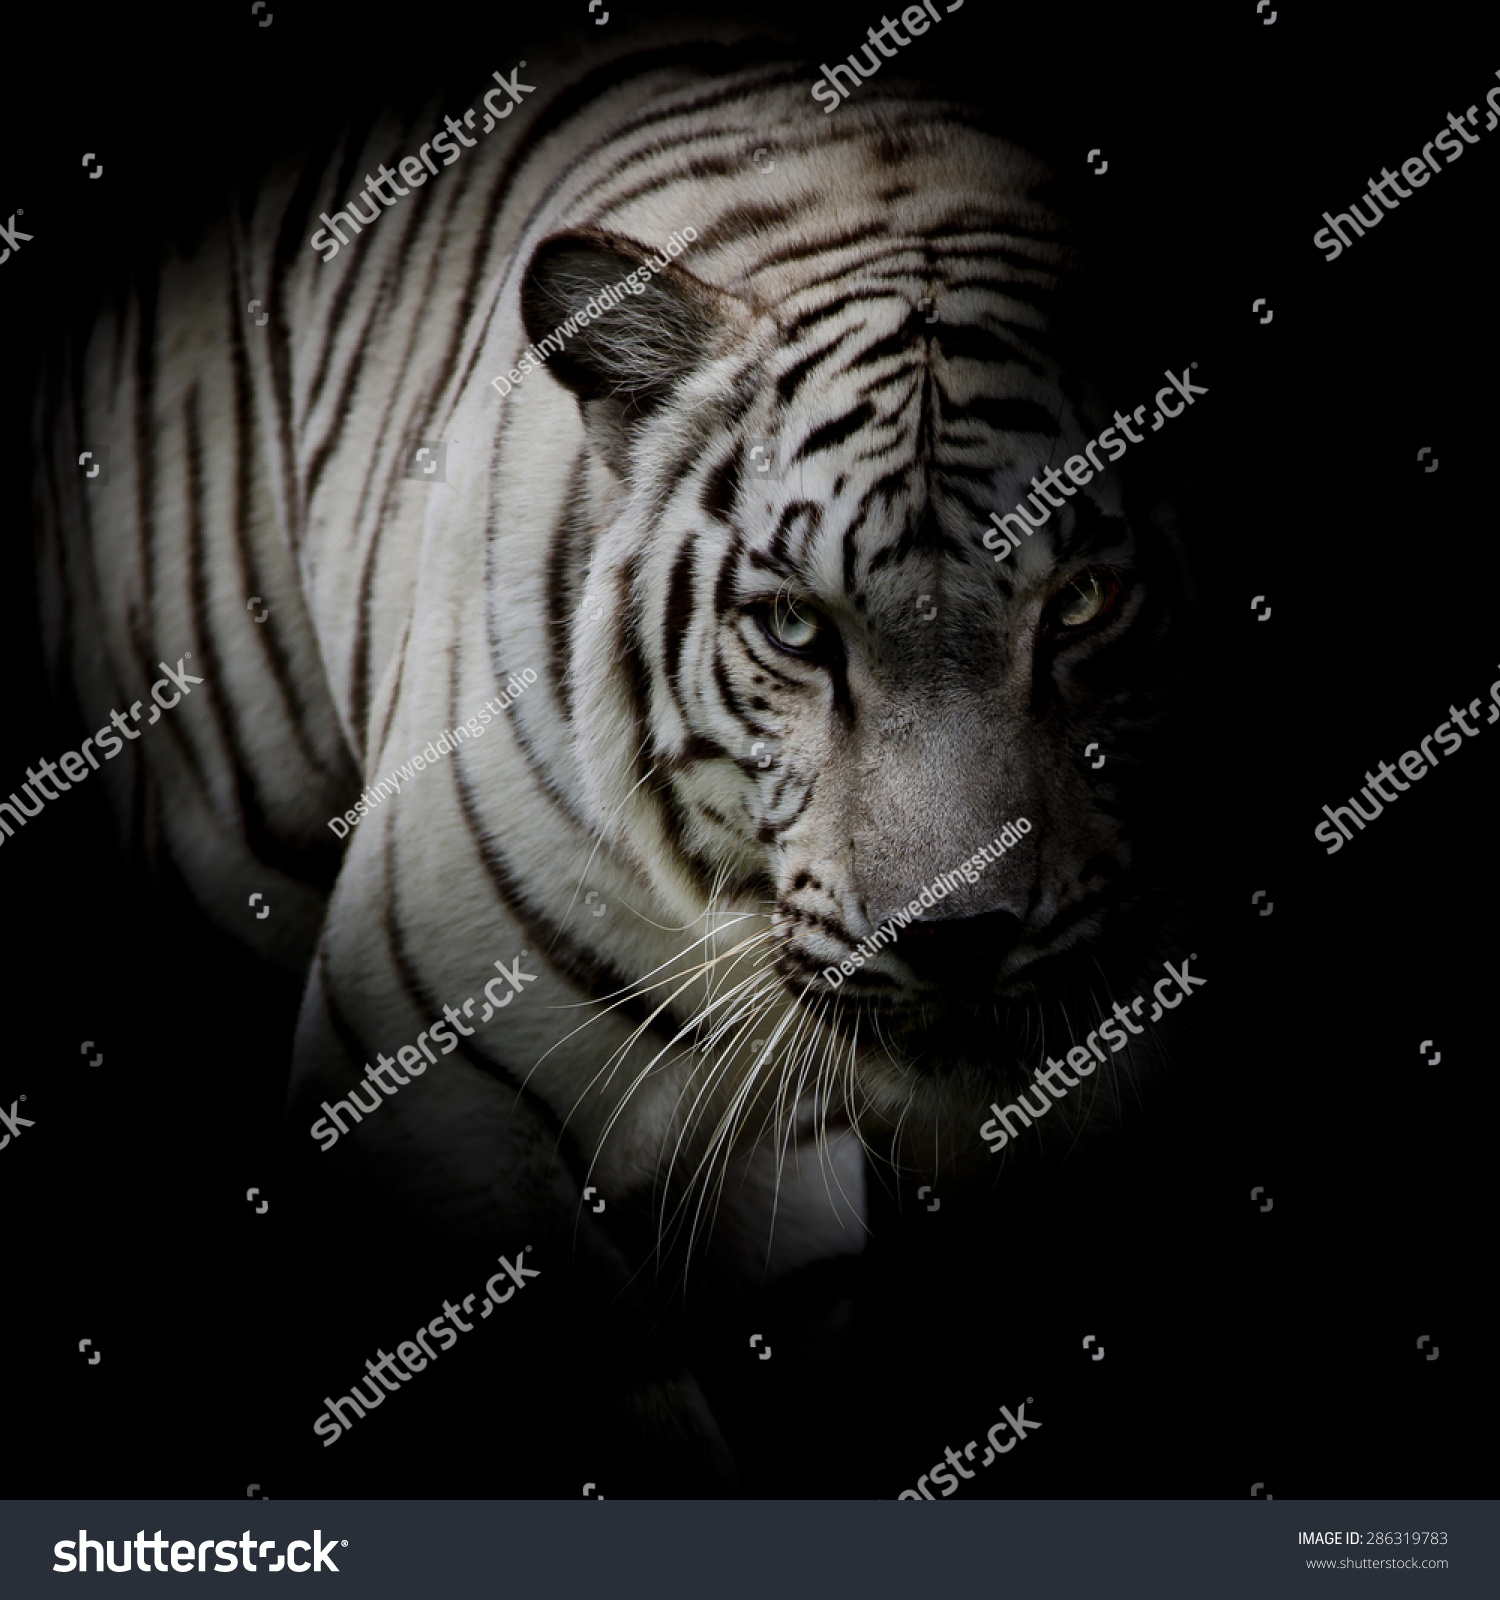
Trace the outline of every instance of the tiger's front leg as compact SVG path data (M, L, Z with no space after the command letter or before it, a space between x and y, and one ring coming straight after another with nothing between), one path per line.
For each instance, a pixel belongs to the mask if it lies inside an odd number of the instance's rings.
M540 1271L521 1335L528 1390L553 1382L554 1430L596 1440L589 1459L614 1459L613 1493L734 1494L738 1486L733 1459L703 1393L679 1352L633 1247L650 1232L650 1202L614 1194L603 1213L583 1199L588 1173L553 1112L505 1059L505 1041L517 1048L529 1012L533 1030L546 1024L540 995L557 981L536 953L494 963L440 996L404 956L400 921L363 873L385 853L375 832L354 848L333 898L299 1017L288 1115L290 1138L303 1149L330 1235L341 1236L352 1220L361 1235L390 1241L371 1269L403 1311L370 1308L370 1349L386 1327L432 1312L443 1295L477 1284L475 1265L506 1254ZM547 1446L515 1443L494 1463L508 1494L538 1493L532 1473ZM510 928L483 941L514 955L522 935ZM506 1333L505 1361L518 1360L514 1338Z

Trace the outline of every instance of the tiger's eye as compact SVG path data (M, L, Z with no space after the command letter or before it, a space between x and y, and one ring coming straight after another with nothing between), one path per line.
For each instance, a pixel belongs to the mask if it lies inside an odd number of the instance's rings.
M824 620L819 613L805 603L779 597L769 611L766 625L774 641L790 651L805 651L816 642L823 630Z
M1069 589L1059 596L1057 620L1060 626L1072 628L1083 626L1097 619L1107 607L1110 592L1093 572L1089 572L1074 580Z

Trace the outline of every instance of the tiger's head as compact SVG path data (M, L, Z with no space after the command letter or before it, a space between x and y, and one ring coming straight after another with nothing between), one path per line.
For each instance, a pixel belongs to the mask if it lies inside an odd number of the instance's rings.
M1167 532L1125 512L1124 477L1096 447L1109 415L1068 365L1052 333L1051 305L1073 262L1055 219L1025 193L1026 159L992 143L971 149L961 197L932 182L887 205L880 225L790 257L760 228L698 217L699 242L608 303L650 254L636 240L593 229L554 234L534 252L521 295L526 332L535 345L591 301L602 307L547 368L574 393L612 500L584 588L610 622L574 630L570 674L584 780L597 827L684 918L735 910L736 975L758 1006L737 1031L713 1034L721 1051L772 1038L739 1069L812 1085L862 1131L905 1126L921 1146L973 1151L987 1103L1025 1086L1046 1052L1073 1046L1132 978L1160 966L1163 904L1138 879L1132 822L1172 668L1179 567ZM1028 498L1029 520L1042 524L1008 553L992 522ZM992 203L976 201L976 160L994 169ZM917 900L922 913L888 937L877 933ZM1002 852L993 843L1018 818L1030 827Z

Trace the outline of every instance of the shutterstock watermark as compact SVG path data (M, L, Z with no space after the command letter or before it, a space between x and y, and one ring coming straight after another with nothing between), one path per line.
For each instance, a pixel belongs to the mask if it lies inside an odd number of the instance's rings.
M470 1293L458 1308L445 1299L443 1312L415 1333L414 1341L399 1342L395 1356L378 1349L376 1359L364 1362L370 1376L358 1381L368 1386L368 1394L357 1385L338 1400L325 1395L326 1410L313 1425L313 1431L324 1440L325 1449L335 1443L352 1424L383 1403L387 1393L399 1392L400 1386L457 1343L459 1332L473 1331L475 1323L465 1323L459 1313L469 1316L476 1295ZM503 1268L487 1281L481 1320L490 1316L496 1306L506 1303L529 1280L540 1276L540 1270L526 1267L523 1257L532 1247L528 1244L512 1261L503 1255L497 1257ZM427 1341L427 1334L444 1342L436 1352ZM495 1284L506 1284L507 1277L512 1281L500 1293ZM346 1417L344 1407L353 1409L353 1420ZM391 1372L399 1382L392 1382L386 1373ZM453 1326L441 1326L446 1316Z
M46 787L49 782L62 792L83 781L100 763L93 750L96 744L108 761L124 748L123 740L139 739L141 730L128 727L125 716L117 710L110 713L110 722L89 738L82 740L79 751L65 752L56 763L43 759L36 762L42 774L27 768L27 783L0 803L0 845L15 832L5 814L20 826L39 815L45 802L60 797ZM155 703L146 726L155 725L163 710L173 709L192 686L205 681L185 672L185 661L192 658L188 651L173 670L161 661L158 665L166 676L151 685L150 696ZM137 700L129 710L130 721L139 721L143 703ZM170 682L180 691L167 700L159 692ZM23 794L36 804L33 810L19 797ZM57 776L59 768L71 782Z
M1098 1064L1108 1060L1097 1041L1101 1036L1115 1054L1128 1044L1128 1034L1141 1035L1146 1031L1131 1020L1131 1015L1139 1016L1146 997L1137 997L1129 1007L1117 1002L1113 1008L1113 1015L1087 1036L1086 1043L1070 1049L1065 1063L1048 1057L1046 1069L1035 1069L1038 1082L1055 1100L1061 1100L1066 1091L1094 1072ZM988 1145L990 1153L998 1153L1018 1130L1006 1119L1016 1117L1025 1129L1051 1109L1052 1101L1034 1085L1039 1100L1035 1107L1022 1095L1003 1109L993 1102L990 1108L994 1116L980 1127L980 1138L987 1141L998 1137L997 1142ZM1159 1022L1165 1010L1174 1010L1208 980L1190 975L1189 963L1198 957L1194 951L1182 963L1180 970L1171 962L1164 963L1167 977L1157 981L1152 990L1156 1003L1147 1021ZM1175 982L1179 989L1178 997L1169 1001L1161 990ZM1057 1087L1053 1077L1061 1077L1064 1088ZM1080 1075L1069 1077L1065 1067Z
M340 221L357 235L382 214L381 207L390 208L411 191L397 182L397 173L380 164L378 179L366 174L363 197L371 200L370 216L365 216L352 199L347 202L347 209L319 215L324 226L312 235L308 245L319 252L324 264L332 261L342 246L350 243L339 229ZM451 116L445 116L445 130L420 146L417 156L403 157L398 163L400 177L411 187L419 187L439 171L428 152L434 149L444 157L443 167L456 163L463 152L461 147L473 148L478 141L465 136L463 126L473 129L475 110L470 107L460 124ZM519 70L527 65L522 60L507 79L497 71L492 74L500 87L487 92L482 101L486 114L481 133L488 134L498 123L510 115L523 96L536 88L519 82ZM498 110L490 102L502 92L510 99ZM388 198L381 185L393 190Z
M1477 722L1483 702L1476 696L1463 711L1449 704L1451 722L1445 721L1420 741L1420 750L1407 750L1398 759L1400 768L1410 782L1403 782L1389 762L1380 762L1377 776L1365 770L1366 786L1344 806L1323 806L1327 819L1315 827L1315 837L1328 845L1327 855L1337 853L1354 835L1344 819L1352 821L1361 831L1382 814L1385 804L1393 803L1398 793L1389 793L1382 785L1388 783L1400 794L1438 765L1438 757L1431 752L1433 739L1449 757L1463 747L1465 740L1453 731L1455 723L1469 739L1477 737L1481 728L1469 726L1468 717ZM1500 717L1500 679L1490 685L1491 710L1483 725L1493 725ZM1360 803L1360 794L1373 809L1367 815Z
M942 1487L942 1497L950 1497L959 1488L959 1480L953 1476L955 1470L963 1479L972 1479L977 1475L963 1464L972 1460L978 1441L970 1441L961 1453L948 1446L944 1452L945 1462L939 1462L917 1480L917 1488L904 1490L897 1496L898 1500L935 1499L926 1486L928 1478ZM985 1455L978 1464L982 1468L991 1464L998 1456L1007 1454L1032 1431L1041 1427L1042 1423L1025 1418L1025 1404L1033 1403L1030 1396L1026 1402L1016 1407L1014 1413L1006 1406L1001 1406L1002 1420L992 1425L988 1432ZM1002 1445L997 1442L996 1436L1009 1426L1014 1436Z
M976 884L985 866L994 862L1010 847L1031 831L1030 821L1023 817L1005 825L991 845L982 846L972 857L922 890L919 896L870 936L860 942L842 962L825 968L820 976L835 989L884 946L896 942L900 930L914 920L920 920L921 911L938 903L957 887L959 881Z
M984 531L982 541L986 548L996 552L997 540L1002 546L993 557L998 562L1020 547L1022 533L1026 536L1049 521L1052 510L1063 508L1066 500L1054 499L1048 490L1057 488L1068 498L1105 468L1095 453L1096 447L1106 450L1111 464L1127 454L1128 444L1119 438L1114 428L1107 428L1085 446L1083 454L1067 458L1062 468L1075 487L1069 487L1050 465L1044 470L1042 484L1032 477L1033 494L1028 497L1039 514L1034 521L1023 500L1016 510L1003 516L990 512L994 527ZM1180 377L1167 370L1168 384L1157 392L1150 431L1158 431L1165 420L1176 419L1196 398L1210 392L1192 384L1189 374L1198 364L1193 361ZM1139 426L1146 406L1142 404L1127 416L1115 411L1114 424L1131 444L1144 443L1144 435L1131 432L1131 420ZM1170 402L1179 395L1176 411L1168 408ZM1007 530L1006 523L1016 524Z
M627 296L641 294L653 275L663 270L698 236L695 228L689 227L680 233L674 231L658 256L649 258L614 286L589 299L586 304L542 340L540 346L530 346L516 368L490 381L502 396L508 396L525 375L541 367L551 356L560 352L567 340L590 321L623 302Z
M442 1046L441 1054L448 1055L458 1046L458 1035L472 1036L476 1030L466 1026L459 1018L472 1016L474 997L468 997L460 1011L451 1006L443 1006L444 1021L433 1021L419 1034L415 1043L399 1047L394 1060L377 1053L377 1066L373 1068L366 1062L364 1070L372 1100L368 1105L352 1088L346 1099L320 1105L325 1114L310 1127L310 1136L320 1140L320 1152L328 1151L348 1129L340 1119L340 1112L347 1114L356 1125L383 1103L382 1096L391 1097L411 1081L396 1070L398 1065L413 1077L424 1075L428 1064L435 1064L437 1059L428 1041L429 1035ZM481 1025L490 1020L496 1011L508 1006L525 983L536 981L536 975L522 972L520 963L528 954L523 950L508 970L498 959L494 964L502 976L488 981L484 989L485 1008L478 1020ZM515 993L502 990L499 995L491 993L504 980ZM381 1075L388 1073L391 1082Z
M20 1116L18 1111L19 1103L25 1099L25 1094L12 1101L9 1112L0 1111L0 1125L9 1130L0 1139L0 1150L4 1149L11 1143L12 1137L19 1137L22 1129L36 1126L34 1120Z
M820 64L822 76L812 86L811 93L828 115L864 81L880 70L882 59L892 59L898 51L886 47L885 39L900 49L908 46L913 40L902 35L896 22L882 15L881 27L867 29L868 44L860 47L868 64L868 71L861 65L855 53L848 55L849 66ZM934 23L940 23L945 15L960 10L965 0L954 0L939 12L933 0L923 0L923 4L907 6L900 20L914 37L919 37ZM849 81L849 88L842 87L837 74L843 74Z
M1370 179L1359 202L1351 202L1348 212L1331 215L1326 211L1322 214L1326 226L1313 235L1312 243L1325 253L1325 260L1332 262L1355 242L1345 237L1344 226L1352 230L1355 238L1363 238L1366 229L1380 225L1386 211L1392 211L1444 169L1432 154L1434 148L1442 151L1449 166L1463 155L1465 145L1476 145L1480 139L1468 130L1477 125L1479 108L1472 104L1463 116L1447 113L1448 127L1423 146L1422 154L1403 161L1400 176L1383 167L1380 180ZM1491 88L1486 97L1488 112L1483 131L1493 131L1500 123L1500 88ZM1368 199L1369 216L1358 208ZM1400 187L1403 177L1410 189Z
M24 208L19 208L11 214L7 225L0 228L0 240L4 240L4 247L0 249L0 264L4 264L10 257L13 251L19 250L21 241L31 242L34 236L20 230L16 223L16 217L24 214Z
M242 1568L246 1571L339 1572L330 1554L338 1546L347 1546L348 1539L322 1540L321 1529L314 1528L311 1540L293 1540L273 1562L266 1559L276 1546L276 1539L258 1540L248 1528L237 1538L200 1540L164 1539L159 1528L150 1539L141 1531L134 1536L120 1539L123 1562L117 1566L114 1557L115 1540L90 1539L86 1529L79 1529L77 1540L68 1539L56 1541L54 1573L89 1572L89 1555L94 1557L96 1572L232 1572ZM217 1562L211 1569L205 1565L211 1551ZM311 1561L297 1559L299 1549L312 1557ZM163 1561L170 1545L170 1567ZM267 1564L260 1568L254 1564L257 1559ZM132 1568L132 1546L136 1563Z

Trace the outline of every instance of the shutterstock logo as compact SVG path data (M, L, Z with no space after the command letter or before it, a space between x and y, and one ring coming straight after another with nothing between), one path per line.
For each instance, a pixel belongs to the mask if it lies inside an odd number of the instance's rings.
M331 1539L323 1543L320 1529L315 1529L311 1541L295 1540L273 1562L266 1559L276 1545L276 1540L257 1541L247 1528L238 1539L166 1540L159 1529L150 1539L140 1530L134 1538L121 1539L122 1563L115 1564L115 1540L103 1542L88 1537L86 1529L80 1529L77 1540L60 1540L54 1545L55 1573L89 1572L89 1554L93 1551L96 1571L127 1572L134 1570L145 1572L232 1572L242 1566L245 1571L339 1572L330 1554L337 1547L347 1546L348 1540ZM217 1559L212 1569L205 1565L210 1551ZM312 1560L299 1558L298 1552L305 1552ZM170 1567L163 1560L164 1552L169 1555ZM132 1568L132 1545L136 1564Z

